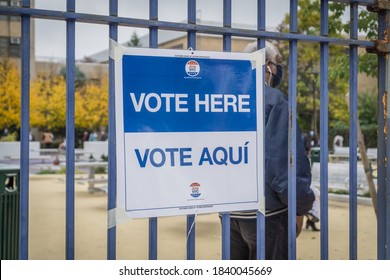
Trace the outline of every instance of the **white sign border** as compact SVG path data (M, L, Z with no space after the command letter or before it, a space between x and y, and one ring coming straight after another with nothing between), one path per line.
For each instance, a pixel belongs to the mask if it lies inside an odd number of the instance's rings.
M149 211L157 215L134 215L125 210L125 179L124 168L125 164L123 107L123 98L122 61L123 55L147 56L162 57L201 58L214 59L243 60L249 60L252 64L252 69L262 70L256 72L256 97L257 119L257 128L256 133L258 137L260 132L264 132L264 117L263 100L264 95L263 90L264 86L263 77L263 66L265 62L265 50L262 49L254 53L216 52L189 50L154 49L146 48L125 48L114 41L110 43L110 56L115 60L115 109L116 131L116 156L117 202L116 217L120 212L121 220L123 220L123 213L129 218L165 216L167 215L158 215L158 211L155 210ZM263 133L257 139L257 177L258 187L257 210L264 215L265 211L264 182L264 136ZM175 215L184 215L202 213L211 213L206 210L196 209L180 211ZM221 212L217 209L210 212Z

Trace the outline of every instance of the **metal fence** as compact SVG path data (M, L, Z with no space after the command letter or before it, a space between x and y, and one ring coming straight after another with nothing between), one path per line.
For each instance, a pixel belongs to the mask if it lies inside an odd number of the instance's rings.
M22 0L21 7L0 6L0 15L20 16L22 33L21 50L21 166L20 192L21 198L20 221L20 259L28 259L29 203L29 141L30 46L31 18L46 19L66 22L66 103L67 113L66 121L67 159L66 182L66 259L75 259L75 215L74 166L75 126L74 122L75 106L75 22L91 23L109 26L109 38L118 41L118 26L142 27L149 29L149 48L158 48L158 29L187 32L188 47L196 49L196 33L223 35L223 51L229 52L231 48L232 36L236 36L258 39L258 47L264 47L266 39L284 40L289 42L289 107L291 119L297 119L297 47L300 41L312 42L320 45L320 104L321 188L321 259L328 259L328 165L328 72L329 44L348 46L350 51L350 169L349 173L350 183L350 216L349 220L350 232L349 239L350 259L357 259L357 150L352 147L357 147L357 111L358 48L372 48L378 55L378 222L377 259L390 259L390 169L389 165L390 149L388 134L390 122L388 111L390 104L388 93L390 89L390 63L388 62L390 25L390 3L386 0L339 0L333 2L342 2L350 5L350 38L337 38L328 36L328 0L321 0L321 33L317 36L298 33L298 0L290 0L290 29L288 33L266 31L265 24L266 15L265 10L266 0L257 0L257 30L232 28L232 0L223 0L223 27L198 25L196 21L196 0L187 0L187 23L176 23L158 20L158 0L149 0L149 20L118 17L118 0L109 0L109 16L78 13L75 8L75 0L66 0L66 12L31 8L30 0ZM110 58L109 65L109 165L108 211L116 208L116 160L114 86L114 62ZM378 13L379 39L375 42L358 39L358 8L361 4ZM295 143L289 142L289 149L291 157L289 168L289 225L295 225L295 200L296 152ZM229 259L230 254L229 231L229 214L222 214L222 259ZM149 259L157 259L157 218L150 218L149 223ZM195 259L195 230L190 228L196 218L193 216L187 216L187 231L189 235L187 244L187 259ZM265 217L258 213L258 259L264 259L264 239ZM107 259L116 259L116 226L108 228ZM296 259L296 237L295 226L289 227L289 259ZM297 129L295 122L290 122L290 131L294 137Z

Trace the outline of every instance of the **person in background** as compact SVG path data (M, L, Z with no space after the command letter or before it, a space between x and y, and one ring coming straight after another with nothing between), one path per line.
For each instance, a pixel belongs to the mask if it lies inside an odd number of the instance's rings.
M84 131L82 141L84 142L89 140L89 132L88 131Z
M54 140L54 136L51 132L47 131L43 133L42 140L43 143L45 148L50 148Z
M312 228L311 229L314 231L321 231L316 227L316 223L320 221L320 192L316 187L312 186L311 188L313 192L315 195L315 201L314 201L312 209L308 211L309 212L305 214L306 218L306 229Z
M64 138L62 143L60 144L58 148L60 153L63 154L65 154L66 150L66 138Z
M100 141L106 141L107 139L107 135L104 130L103 132L102 130L101 135Z
M311 139L308 133L304 133L303 136L303 138L306 154L308 156L310 155L311 145Z
M96 131L93 131L89 136L89 141L97 141L98 139L98 137Z
M265 101L265 189L265 205L266 209L265 230L265 259L288 259L288 156L289 114L287 97L279 90L275 88L281 81L283 74L283 69L280 64L282 60L280 53L274 45L267 41L266 46ZM257 255L256 246L256 211L230 212L230 244L231 260L256 259ZM311 183L311 173L309 160L306 153L301 132L298 126L297 132L296 163L296 185L297 237L302 229L303 217L312 207L314 195L310 187ZM243 52L253 52L257 50L257 43L250 43Z

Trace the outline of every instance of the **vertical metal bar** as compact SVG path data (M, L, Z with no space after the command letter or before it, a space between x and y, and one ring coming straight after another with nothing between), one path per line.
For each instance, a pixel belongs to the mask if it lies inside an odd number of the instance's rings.
M157 260L157 254L158 236L157 232L158 230L158 219L154 217L155 218L149 218L149 260Z
M223 27L225 27L230 28L232 25L232 4L231 0L224 0L223 3ZM230 52L231 50L231 35L229 34L223 34L223 51L226 52Z
M222 260L229 260L230 258L230 213L223 213L221 214L222 232Z
M378 234L378 247L377 254L378 260L385 260L386 258L386 209L386 168L387 164L386 161L387 157L386 155L387 147L385 130L386 124L385 108L386 106L383 101L388 97L388 93L385 92L386 82L386 59L384 55L378 53L378 150L377 154L378 176L378 222L377 226ZM382 23L383 18L379 14L379 27L384 25Z
M387 105L386 103L387 113L386 111L387 116L385 129L386 133L385 141L386 153L386 160L387 158L386 165L386 193L385 197L386 201L386 220L385 224L386 234L386 259L390 261L390 166L389 162L390 156L390 141L389 137L390 127L390 100L389 96L390 90L390 63L388 59L386 61L386 95ZM390 32L390 12L387 10L387 31Z
M388 97L388 93L386 89L387 82L386 77L387 62L385 54L380 53L378 56L378 150L377 155L378 177L378 193L377 197L378 208L377 237L378 241L377 250L377 257L380 261L386 259L386 246L388 247L386 240L386 168L387 164L386 155L387 147L385 131L386 124L385 111L385 105L383 101ZM386 12L378 12L378 40L384 40L387 28L386 27Z
M28 260L28 249L29 227L29 138L30 98L30 32L31 30L30 15L22 15L21 18L21 76L21 120L20 118L21 132L20 138L21 142L20 151L21 158L20 163L21 170L20 171L20 198L21 202L20 207L20 259L24 260ZM29 8L30 6L30 0L22 0L22 6Z
M196 0L188 0L188 5L187 10L188 8L187 15L188 19L187 20L189 24L196 24ZM196 31L188 31L187 40L187 48L191 48L195 50L196 48Z
M258 211L257 214L257 232L256 230L257 235L256 240L257 238L257 249L256 247L257 255L257 259L261 260L265 260L265 214ZM257 29L260 30L265 31L266 27L266 5L265 0L257 0ZM265 48L265 38L258 38L257 43L259 49ZM265 104L265 96L263 93L263 108ZM263 77L265 74L265 67L264 65L262 70L263 72ZM265 143L265 136L263 133L263 143ZM265 187L265 179L261 182ZM265 160L263 157L263 166L265 166ZM264 146L262 152L265 156ZM265 123L263 123L263 130L264 132ZM265 174L265 170L263 170L263 174ZM262 119L265 120L265 118ZM264 84L263 87L264 89ZM265 108L264 111L265 113ZM264 192L264 187L263 190Z
M390 65L389 58L390 54L388 53L381 56L385 59L385 63L382 62L383 67L385 68L383 77L382 86L384 85L384 92L382 91L383 94L382 105L386 110L381 111L380 115L384 114L383 115L385 122L383 126L384 130L383 131L385 137L381 139L381 142L384 142L386 160L383 162L385 163L384 170L384 178L381 179L384 183L381 187L386 189L383 191L385 199L385 209L384 207L385 219L384 217L385 222L384 226L385 232L385 244L384 255L385 259L390 260L390 166L389 162L390 158L390 141L389 137L390 131L390 96L389 98L390 90ZM382 34L383 38L389 42L390 26L390 9L385 11L381 11L378 18L383 22L379 23L382 29L384 29Z
M298 31L298 0L291 0L290 3L290 23L289 21L290 27L290 33L297 33Z
M74 123L75 101L75 20L67 19L66 22L66 87L66 165L66 260L73 260L75 257L75 211L74 174L74 165L75 133L74 131L75 127ZM67 0L67 12L75 12L75 0Z
M222 220L221 218L222 226L222 260L230 260L230 213L226 212L221 214ZM231 27L231 15L232 11L231 0L223 0L223 27ZM231 35L223 34L223 52L231 52Z
M158 48L158 28L156 27L150 27L149 30L149 47L152 48ZM158 0L149 0L149 19L152 20L158 20Z
M378 141L378 199L380 196L380 206L378 205L378 259L390 259L390 166L389 162L390 156L390 142L389 138L390 126L390 99L389 95L390 91L390 64L388 59L389 53L379 55L379 93L378 122L379 126ZM388 40L390 30L390 11L386 10L379 11L379 40Z
M320 145L321 149L320 154L320 194L321 192L320 201L320 215L321 233L320 237L321 243L321 259L326 261L329 257L329 243L328 239L329 235L328 224L328 69L329 47L329 43L321 43L320 50L320 125ZM321 36L328 36L328 0L321 0Z
M187 236L186 248L187 256L187 260L194 260L195 258L195 215L188 215L187 218L187 224L186 228Z
M187 259L190 260L194 260L195 258L195 231L196 227L195 220L195 216L193 215L188 215L187 218ZM195 24L196 24L196 0L188 0L188 5L187 9L188 9L187 13L188 17L188 23ZM196 32L194 31L189 31L187 36L187 40L188 48L196 49Z
M355 46L350 46L350 92L349 96L350 110L350 121L349 119L350 130L349 139L350 137L349 150L350 157L349 176L349 196L350 226L349 230L350 250L350 260L357 260L357 108L357 94L358 96L357 87L358 63L358 48ZM352 3L350 6L350 16L351 23L350 39L358 39L358 4Z
M109 115L108 136L108 155L109 153L108 162L108 212L110 213L116 209L116 193L117 189L116 172L116 133L115 110L115 61L110 56L109 60L109 67L108 104ZM107 260L116 260L116 226L108 227L107 234ZM109 23L109 38L115 41L118 41L118 25L115 23ZM110 16L118 16L118 0L110 0L109 5L109 12Z
M158 234L157 236L158 228L158 219L156 218L150 218L149 221L149 259L152 260L157 260L157 254ZM154 27L150 27L149 30L149 47L152 48L158 48L158 29ZM149 0L149 18L152 20L158 20L158 0Z
M289 152L288 159L289 159L288 182L288 253L289 259L296 259L296 135L297 131L296 122L297 117L296 106L297 84L297 40L291 40L289 47L289 95L288 99L289 103ZM291 0L290 5L290 33L296 33L298 25L298 0Z

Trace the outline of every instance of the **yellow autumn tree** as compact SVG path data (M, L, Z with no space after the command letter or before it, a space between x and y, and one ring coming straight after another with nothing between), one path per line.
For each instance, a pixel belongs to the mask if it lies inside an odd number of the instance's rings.
M85 86L77 90L76 94L75 117L75 123L76 127L80 129L95 130L108 125L108 79L105 75L101 80L99 85L93 82L87 82Z
M20 75L19 71L10 59L5 58L0 60L0 129L9 128L18 128L20 121Z
M65 79L61 76L40 76L31 84L31 105L30 122L32 126L34 126L51 130L65 127L66 121L66 84Z

